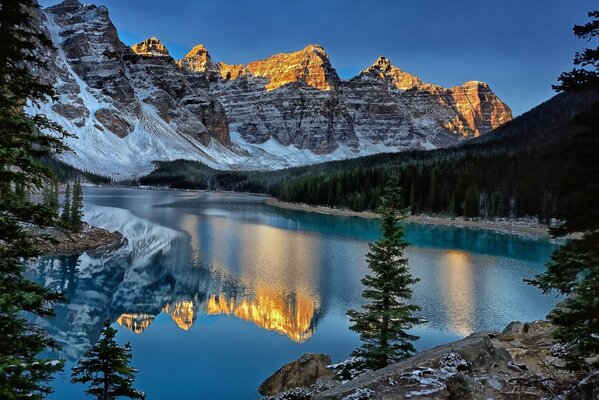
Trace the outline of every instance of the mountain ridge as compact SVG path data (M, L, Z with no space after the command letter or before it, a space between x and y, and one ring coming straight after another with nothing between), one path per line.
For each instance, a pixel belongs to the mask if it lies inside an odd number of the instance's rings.
M43 53L51 67L44 80L54 85L61 102L29 107L30 111L43 111L51 118L79 137L66 143L75 151L62 156L61 160L80 169L124 179L145 174L153 168L152 161L181 159L198 160L215 169L274 169L384 152L445 147L482 134L511 119L511 110L484 84L467 84L448 89L424 83L417 77L400 70L381 57L377 61L382 77L369 68L350 80L340 79L323 47L311 44L295 52L277 54L242 66L213 61L204 45L196 45L181 60L174 60L163 43L154 36L130 47L122 43L105 7L68 0L38 12L57 50Z

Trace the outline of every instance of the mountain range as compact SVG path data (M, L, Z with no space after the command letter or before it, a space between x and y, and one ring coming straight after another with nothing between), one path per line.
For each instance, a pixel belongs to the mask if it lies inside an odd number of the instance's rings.
M349 80L340 79L322 46L310 45L296 52L280 54L242 66L213 61L204 45L196 45L183 59L175 60L161 41L152 37L130 47L121 42L106 7L66 0L61 3L38 11L39 23L51 38L56 49L40 49L40 56L47 61L48 71L40 71L41 78L54 86L59 101L28 105L28 112L42 112L77 136L66 140L72 151L62 154L61 160L79 169L119 179L141 176L154 170L154 161L183 159L199 161L212 168L226 170L275 169L386 152L447 147L471 138L480 136L512 119L511 109L495 95L487 84L475 80L449 88L423 82L416 76L401 70L384 57Z

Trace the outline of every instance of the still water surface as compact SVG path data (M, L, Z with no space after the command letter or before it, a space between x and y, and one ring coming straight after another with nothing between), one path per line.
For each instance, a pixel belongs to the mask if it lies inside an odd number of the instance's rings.
M148 393L148 399L256 399L256 386L282 365L308 352L329 353L335 362L345 358L359 344L357 336L349 331L346 310L361 305L361 278L366 272L365 256L369 242L378 237L378 221L351 217L341 217L278 209L264 204L265 198L246 195L105 188L85 188L85 219L95 225L122 232L129 241L119 249L43 259L31 266L30 276L46 286L65 293L70 303L57 307L57 316L46 327L63 347L60 355L68 360L66 372L99 335L104 319L114 320L119 343L132 342L134 367L140 370L135 387ZM417 344L419 350L460 338L476 330L501 329L510 321L542 319L557 301L522 282L543 270L544 264L555 245L545 239L533 239L478 230L407 224L409 266L413 275L421 279L414 287L414 302L422 307L421 315L430 321L413 330L421 338ZM81 399L84 386L70 385L68 373L56 376L54 399Z

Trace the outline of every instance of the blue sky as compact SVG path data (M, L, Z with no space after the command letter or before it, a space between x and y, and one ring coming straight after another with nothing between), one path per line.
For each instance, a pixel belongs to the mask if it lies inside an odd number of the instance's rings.
M200 43L206 45L213 59L229 63L246 63L278 53L298 50L310 43L323 45L329 55L332 63L342 78L348 79L375 61L379 55L386 56L398 67L418 76L425 81L451 87L469 80L485 81L518 115L552 96L551 86L561 72L572 68L572 54L587 44L573 37L572 26L587 21L586 12L594 7L589 0L507 0L490 2L482 0L390 0L368 1L344 0L229 0L225 1L183 0L95 0L95 4L106 5L123 41L130 45L153 35L161 39L175 58L180 58L193 46ZM59 2L54 0L40 0L41 5L47 6Z

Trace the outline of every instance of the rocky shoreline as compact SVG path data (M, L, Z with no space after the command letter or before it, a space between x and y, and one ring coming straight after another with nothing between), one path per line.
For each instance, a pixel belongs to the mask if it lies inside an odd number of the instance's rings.
M88 251L104 249L116 248L123 244L126 239L118 232L111 232L107 230L84 223L83 228L81 232L73 232L57 227L40 227L31 225L25 226L31 237L33 242L42 255L61 255L78 253Z
M283 367L261 385L261 393L266 386L271 400L312 400L409 399L561 399L566 400L599 399L599 374L595 372L582 377L563 369L564 362L559 357L559 348L552 341L553 326L545 321L536 321L528 323L512 322L501 332L477 332L463 339L427 350L379 370L366 372L350 381L335 380L331 371L322 371L322 360L324 355L307 355ZM305 377L303 387L290 388L276 385L281 380L281 374L293 377L293 382L301 382L298 374Z
M483 220L467 220L461 217L452 218L436 216L412 215L405 220L410 223L437 225L461 228L469 228L495 231L495 232L538 237L549 237L549 230L547 226L539 224L531 219L525 219L515 220L511 219ZM266 204L274 207L292 210L312 212L331 215L352 217L369 218L379 218L377 213L370 211L354 211L346 209L340 209L323 206L316 206L300 203L293 203L283 202L273 198L268 198Z

